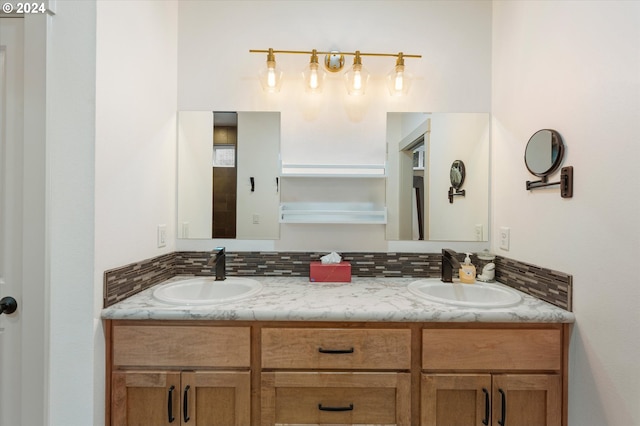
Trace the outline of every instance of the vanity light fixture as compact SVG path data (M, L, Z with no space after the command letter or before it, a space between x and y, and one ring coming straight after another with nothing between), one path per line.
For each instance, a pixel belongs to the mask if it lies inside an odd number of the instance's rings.
M364 95L369 78L369 72L362 65L360 52L356 51L352 68L345 74L345 79L347 90L350 95Z
M339 72L344 68L345 55L354 56L353 65L345 74L345 81L348 93L352 95L364 95L370 75L366 68L362 64L362 56L396 57L396 64L387 77L387 85L392 96L407 95L411 80L410 76L405 70L404 58L421 58L423 55L405 54L401 52L396 54L378 53L328 51L319 51L315 49L308 51L275 50L271 47L267 50L250 50L249 53L267 53L267 68L260 71L260 80L264 90L271 93L279 91L282 80L282 72L276 66L275 54L300 54L311 55L310 62L303 72L303 78L306 90L310 92L321 92L326 72L319 65L318 55L325 55L324 63L326 71Z
M317 50L313 49L311 56L310 61L308 65L303 71L303 77L305 85L305 89L310 92L316 93L322 91L324 79L326 74L323 69L319 66L318 59Z
M260 81L263 88L266 92L270 93L279 92L281 87L282 79L282 71L277 67L275 59L274 51L270 48L267 52L267 67L260 70L259 75Z
M403 53L401 52L397 55L396 65L393 70L391 70L387 76L387 83L391 96L401 96L407 94L412 79L410 75L405 72L404 57Z

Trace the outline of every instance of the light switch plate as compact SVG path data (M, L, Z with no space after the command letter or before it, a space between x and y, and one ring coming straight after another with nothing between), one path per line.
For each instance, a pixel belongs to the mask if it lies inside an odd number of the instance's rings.
M500 240L499 247L501 249L507 251L509 250L510 242L510 228L506 227L500 227L499 242Z
M157 246L158 248L165 247L167 243L166 225L164 224L159 224L157 228Z
M483 239L483 225L481 224L476 224L475 227L475 233L476 241L482 241Z

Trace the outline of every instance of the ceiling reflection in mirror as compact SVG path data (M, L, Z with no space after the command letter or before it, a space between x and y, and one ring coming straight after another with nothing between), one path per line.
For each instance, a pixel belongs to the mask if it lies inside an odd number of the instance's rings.
M489 175L490 115L486 113L441 113L391 112L387 115L387 139L388 173L386 194L388 214L386 238L390 240L473 241L488 241L489 229ZM465 179L459 183L465 190L465 196L457 198L455 204L448 201L448 191L451 185L451 166L456 160L465 164Z

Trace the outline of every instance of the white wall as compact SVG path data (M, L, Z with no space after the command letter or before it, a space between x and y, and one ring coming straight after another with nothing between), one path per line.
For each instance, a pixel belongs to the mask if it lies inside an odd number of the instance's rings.
M48 425L82 425L93 424L95 404L93 390L104 386L104 380L96 380L96 369L103 369L102 364L94 365L94 345L95 331L94 298L102 294L101 286L92 286L94 271L94 150L95 128L95 3L87 2L76 4L69 2L58 2L55 16L48 18L47 42L46 113L46 169L47 183L46 194L48 277L49 352L48 363L49 384L46 392ZM24 424L38 424L23 418ZM104 403L98 400L98 406L103 407ZM36 394L25 398L37 398Z
M493 10L493 140L492 167L494 226L492 249L500 255L574 274L574 309L577 320L572 337L570 357L569 421L572 426L595 425L627 426L640 425L640 372L637 355L640 350L640 311L638 307L640 288L635 270L640 254L640 193L637 163L640 153L640 9L639 2L582 2L496 1ZM575 189L573 199L561 199L558 188L526 192L525 181L533 178L523 164L524 148L529 137L540 128L553 128L560 132L568 149L564 165L574 166ZM498 249L497 229L500 225L511 227L511 249L507 252Z
M367 1L366 6L360 1L188 1L179 3L178 88L178 110L281 111L281 149L283 163L384 163L386 148L386 115L388 111L490 112L491 40L491 1L442 2L420 1ZM374 52L399 52L424 55L422 59L405 59L407 71L416 76L410 95L404 98L391 98L384 83L384 77L395 64L394 58L363 58L363 64L372 74L368 92L361 98L347 96L341 74L328 76L324 93L316 96L304 92L300 73L310 59L305 55L276 55L276 61L286 74L281 93L269 94L262 92L257 76L259 69L265 66L266 54L249 53L250 49L269 49L304 50L311 49ZM281 239L273 244L280 250L326 250L382 250L404 248L411 250L438 251L441 243L416 242L407 244L400 242L387 243L383 226L296 226L281 226ZM203 241L179 241L179 249L202 249ZM242 242L224 241L228 248L239 249Z
M428 170L430 191L429 195L429 239L444 241L448 239L463 241L472 241L476 239L475 226L480 225L483 230L483 238L488 240L489 182L489 141L490 123L488 114L431 114L431 129L429 145L430 157L439 161L430 161ZM465 196L455 196L453 203L450 203L447 195L451 183L449 171L454 160L460 160L464 163L466 176L461 189L465 189Z
M212 168L213 116L212 111L182 111L178 116L178 136L177 159L180 172L177 176L177 238L210 238L212 234L212 208L211 195L213 191Z
M177 41L177 1L97 1L97 22L95 174L95 299L84 303L93 303L97 325L95 339L95 419L76 419L76 425L102 424L104 418L104 343L99 318L102 300L103 271L174 251L176 215L176 123ZM157 224L167 224L168 245L162 249L157 247Z

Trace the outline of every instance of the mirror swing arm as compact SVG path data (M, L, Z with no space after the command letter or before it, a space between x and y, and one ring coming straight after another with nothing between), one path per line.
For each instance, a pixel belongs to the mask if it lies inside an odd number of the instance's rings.
M452 186L450 186L448 193L449 204L454 202L454 196L465 196L466 190L460 190L456 189Z
M566 166L561 169L560 181L554 182L548 182L548 177L544 176L538 181L526 181L526 189L529 190L556 185L560 185L561 197L564 198L571 198L573 195L573 166Z

